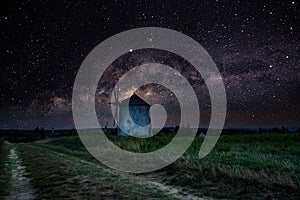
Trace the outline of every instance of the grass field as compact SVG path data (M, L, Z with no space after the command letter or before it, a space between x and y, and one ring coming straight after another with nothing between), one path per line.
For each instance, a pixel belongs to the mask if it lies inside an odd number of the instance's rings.
M38 190L37 197L42 198L94 198L99 197L111 199L142 199L146 198L163 199L173 198L173 196L142 183L148 180L155 181L173 187L180 188L183 192L197 196L207 196L215 198L238 199L299 199L300 180L300 134L273 134L255 134L222 136L211 153L205 159L198 159L198 151L203 139L197 138L188 150L181 158L171 165L158 171L145 174L135 175L113 171L104 166L92 157L85 149L78 137L70 137L53 140L43 143L17 144L16 149L31 175L33 184ZM161 147L170 141L170 137L164 136L155 137L151 139L141 139L126 137L110 136L111 140L122 148L136 152L149 152ZM5 157L1 155L1 166Z
M1 184L0 191L0 197L6 196L8 194L8 190L10 186L10 182L11 172L9 168L9 161L8 157L9 151L9 145L5 143L3 139L0 138L0 186Z
M101 199L105 198L110 199L149 199L157 199L158 197L166 199L172 199L171 197L157 190L136 183L130 179L124 178L117 174L107 172L98 166L87 163L73 157L66 157L51 151L32 145L19 145L17 149L23 159L23 163L27 166L33 178L33 184L39 191L37 195L38 199L56 199L61 198L74 199Z

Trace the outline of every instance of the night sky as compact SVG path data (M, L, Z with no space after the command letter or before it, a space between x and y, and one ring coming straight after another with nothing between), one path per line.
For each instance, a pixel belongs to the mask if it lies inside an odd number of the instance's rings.
M48 128L74 128L71 105L72 89L78 69L89 52L101 42L109 37L126 30L141 27L164 27L184 33L199 42L209 53L219 68L225 84L228 103L228 112L225 127L251 127L296 126L300 125L300 97L299 2L287 0L281 1L274 0L267 2L250 0L246 1L227 1L223 0L209 1L116 1L72 1L52 0L28 1L1 1L1 9L0 22L1 26L0 53L1 58L0 69L0 129L8 128L31 129L37 126ZM206 126L209 119L210 100L202 78L192 70L187 70L189 63L175 55L153 49L148 49L127 54L116 60L110 67L103 80L100 80L97 94L98 118L110 122L108 112L101 112L108 104L111 89L121 74L130 68L143 63L152 62L163 63L175 68L190 81L198 96L201 112L201 126ZM167 106L172 103L171 93L162 87L148 86L137 89L137 94L149 101L162 103ZM176 107L170 114L176 115ZM167 99L164 95L169 95Z

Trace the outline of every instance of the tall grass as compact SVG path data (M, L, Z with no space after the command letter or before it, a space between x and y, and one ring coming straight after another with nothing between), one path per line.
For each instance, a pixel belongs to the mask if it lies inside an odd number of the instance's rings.
M271 198L292 199L299 196L300 154L300 133L290 134L267 133L267 134L230 135L221 136L217 144L210 154L202 160L198 159L198 153L204 138L196 138L190 147L183 156L172 165L159 171L158 174L165 174L161 177L167 184L178 185L199 195L207 195L219 198L235 198L239 195L243 194L242 198ZM151 152L164 146L170 142L173 137L164 135L146 139L130 137L109 136L110 140L123 149L134 152ZM86 151L77 136L72 138L60 139L55 141L51 141L49 145L63 146L69 149L80 149ZM151 174L157 177L157 171ZM89 154L82 154L78 156L86 156Z
M42 147L30 144L20 144L17 148L24 164L30 172L31 174L33 184L38 191L37 199L170 199L174 199L169 195L165 194L158 190L141 185L130 179L106 171L96 165L87 164L73 157L68 157L60 155ZM58 140L62 142L67 140ZM67 141L63 144L69 144Z
M5 196L8 195L8 190L10 186L11 169L8 166L9 158L8 160L9 149L10 149L8 145L6 144L2 138L0 138L0 199Z

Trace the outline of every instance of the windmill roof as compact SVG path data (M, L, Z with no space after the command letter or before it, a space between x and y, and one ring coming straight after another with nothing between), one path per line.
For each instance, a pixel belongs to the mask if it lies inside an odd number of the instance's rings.
M121 106L127 104L127 102L129 106L140 105L149 106L151 106L147 103L135 93L132 96L122 101L121 102L120 104Z

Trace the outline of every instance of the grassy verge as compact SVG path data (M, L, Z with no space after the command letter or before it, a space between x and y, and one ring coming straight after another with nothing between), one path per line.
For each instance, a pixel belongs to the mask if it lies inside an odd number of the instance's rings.
M192 193L199 195L204 195L219 198L236 198L259 199L271 198L280 199L295 199L299 198L300 160L300 134L273 134L269 133L265 134L222 136L213 150L207 157L201 160L198 159L198 151L203 140L202 138L197 138L188 150L183 157L170 166L159 171L146 175L152 176L167 184L179 186ZM136 152L145 152L152 151L169 142L170 138L163 136L145 140L146 139L127 138L114 136L109 139L122 148ZM50 141L46 146L60 152L66 153L92 161L96 161L85 150L78 137L74 137Z
M97 166L82 162L80 160L70 156L66 157L38 145L22 144L23 145L18 145L17 150L23 161L23 163L31 173L33 184L38 190L37 198L40 199L91 199L172 199L172 198L155 189L149 188L144 185L137 184L133 180L124 178L117 174L110 173Z
M8 160L9 150L10 148L8 144L7 145L1 137L0 140L0 187L0 199L4 198L4 196L8 195L8 190L10 186L10 181L11 173L10 169L8 165L9 159Z

